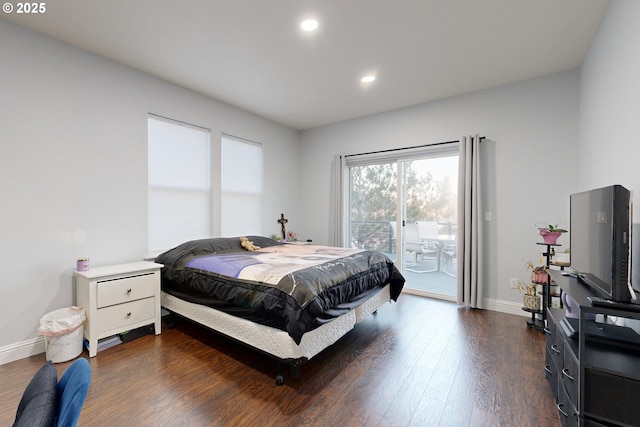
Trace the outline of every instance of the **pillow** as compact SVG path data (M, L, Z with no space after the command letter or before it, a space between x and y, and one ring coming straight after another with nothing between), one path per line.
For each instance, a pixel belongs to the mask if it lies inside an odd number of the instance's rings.
M195 256L217 253L245 252L240 243L240 236L229 238L212 238L188 241L181 244L176 247L165 252L156 257L155 262L159 263L164 265L162 272L162 286L164 287L166 283L177 280L177 278L185 264L188 260ZM252 235L247 235L246 237L256 245L262 247L281 245L281 243L267 237Z
M186 257L195 256L213 253L238 252L244 251L240 244L240 236L236 237L224 238L212 238L189 241L183 243L159 255L154 261L163 264L171 264ZM281 243L267 237L252 235L245 236L256 245L263 247L281 245Z
M38 427L53 426L54 422L57 400L56 396L57 376L57 372L52 362L48 361L45 365L40 368L27 386L18 406L14 427L23 426Z

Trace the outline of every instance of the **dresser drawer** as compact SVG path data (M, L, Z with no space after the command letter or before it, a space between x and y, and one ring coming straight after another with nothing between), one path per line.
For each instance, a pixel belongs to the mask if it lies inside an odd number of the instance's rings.
M132 325L149 319L150 323L154 321L156 306L156 297L150 297L144 299L133 301L127 303L115 305L103 308L97 310L98 328L98 333L116 329L126 330L127 325Z
M558 400L559 380L558 369L555 360L551 354L548 347L546 351L545 368L545 376L551 388L554 398L557 403Z
M558 328L555 328L553 334L547 338L547 349L557 366L562 366L563 359L564 343L563 337Z
M548 325L544 328L545 338L545 344L547 349L549 349L553 344L555 339L556 331L556 326L554 322L549 321Z
M557 408L560 414L560 420L563 427L578 427L580 424L580 419L579 415L564 386L560 383L559 390Z
M134 274L113 279L98 281L97 286L97 307L100 308L136 300L145 298L156 295L158 284L158 273L147 272L145 273Z
M563 361L561 373L561 381L565 387L569 398L573 404L573 405L577 407L578 401L579 369L578 361L571 350L568 348L563 351ZM565 342L565 346L569 346L569 344Z

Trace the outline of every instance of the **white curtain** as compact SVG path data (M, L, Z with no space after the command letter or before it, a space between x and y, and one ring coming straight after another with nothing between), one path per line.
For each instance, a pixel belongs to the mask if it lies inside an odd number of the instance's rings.
M459 171L458 212L458 242L457 255L458 295L457 300L458 304L464 305L474 308L483 308L483 235L482 231L483 225L481 185L480 136L461 137L459 148Z
M330 245L343 248L346 241L345 237L345 226L346 222L343 220L344 216L344 182L345 156L339 154L334 157L332 166L331 199L331 217L330 221L331 239Z

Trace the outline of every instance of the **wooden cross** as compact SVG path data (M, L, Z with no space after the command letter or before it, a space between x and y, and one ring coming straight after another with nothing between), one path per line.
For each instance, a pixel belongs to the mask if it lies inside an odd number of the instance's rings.
M276 221L281 224L282 240L282 241L286 241L286 230L285 225L288 221L289 220L285 218L283 213L282 212L280 219Z

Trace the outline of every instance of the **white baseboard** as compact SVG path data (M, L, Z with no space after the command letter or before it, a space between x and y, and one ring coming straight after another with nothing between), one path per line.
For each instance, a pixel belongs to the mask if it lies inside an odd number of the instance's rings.
M530 317L531 314L522 310L522 303L518 303L510 301L499 300L489 299L484 299L484 307L485 309L504 313L517 315L526 317Z
M8 345L0 348L0 365L6 364L18 360L46 352L44 337L38 336L37 338ZM43 356L43 364L46 357Z

